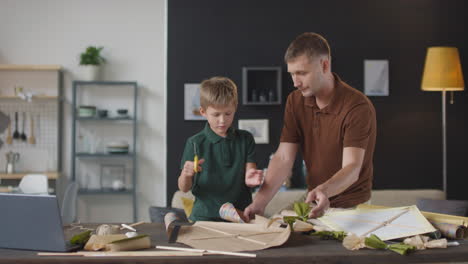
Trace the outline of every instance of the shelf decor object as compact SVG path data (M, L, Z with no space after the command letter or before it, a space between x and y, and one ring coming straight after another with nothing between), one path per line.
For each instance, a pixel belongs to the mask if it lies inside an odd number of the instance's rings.
M442 91L442 148L443 170L443 190L447 197L447 176L446 125L446 91L464 91L464 83L462 70L459 56L458 49L454 47L429 47L427 51L422 81L421 89L424 91Z
M105 63L105 59L101 56L101 52L103 47L88 46L84 52L80 54L80 66L83 72L82 78L88 81L95 81L99 79L102 65Z
M125 190L125 166L121 164L101 164L101 172L100 179L101 189L104 190L122 191Z
M281 67L242 67L242 101L244 105L280 105L282 98L282 88Z

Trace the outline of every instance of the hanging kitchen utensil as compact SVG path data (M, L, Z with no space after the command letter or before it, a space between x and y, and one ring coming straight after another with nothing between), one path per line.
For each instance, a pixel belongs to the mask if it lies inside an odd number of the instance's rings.
M36 141L34 133L34 121L33 116L34 115L30 114L30 135L28 139L30 145L31 144L36 144Z
M11 131L11 126L12 122L11 117L8 125L8 130L6 139L6 143L10 145L13 143L13 139Z
M20 139L20 133L18 131L18 112L15 112L15 130L13 134L13 139Z
M40 142L41 138L41 123L40 123L41 121L40 114L37 114L37 116L35 120L35 126L36 124L35 130L35 134L36 140Z
M23 111L22 127L21 139L22 141L26 141L27 139L27 137L25 133L25 127L26 117L26 113L24 112Z

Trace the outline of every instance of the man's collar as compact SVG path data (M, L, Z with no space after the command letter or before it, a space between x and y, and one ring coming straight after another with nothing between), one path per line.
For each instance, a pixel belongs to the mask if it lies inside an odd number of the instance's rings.
M334 84L333 95L331 100L329 104L325 107L319 110L320 112L327 113L337 114L340 112L342 104L342 98L341 100L342 90L342 82L338 75L336 73L332 73L334 78ZM315 96L312 96L304 98L304 104L311 107L315 108L319 108L317 105Z
M215 133L210 127L209 123L207 121L204 129L204 133L210 142L211 141L212 143L216 143L223 139L225 137L222 137ZM234 138L235 130L232 126L229 128L228 129L226 139L232 139Z

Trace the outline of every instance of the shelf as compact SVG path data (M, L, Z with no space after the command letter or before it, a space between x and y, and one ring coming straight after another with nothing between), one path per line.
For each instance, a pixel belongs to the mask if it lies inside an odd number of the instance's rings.
M62 69L63 68L59 65L24 65L6 64L0 64L0 70L22 71L58 71Z
M280 105L282 100L282 79L281 77L282 71L281 67L242 67L242 101L244 105Z
M133 189L126 189L118 191L114 190L100 189L79 189L78 193L80 194L89 195L93 195L112 194L118 195L123 194L133 194Z
M59 96L34 96L33 95L32 100L37 99L59 99ZM0 99L13 99L24 100L24 99L18 96L8 95L0 95Z
M99 117L76 117L76 120L85 121L89 121L93 120L100 121L132 121L135 119L132 117L107 117L103 118Z
M88 158L97 157L101 157L120 158L124 157L126 158L130 158L134 157L134 153L121 153L123 154L115 153L83 153L79 152L81 153L76 153L76 157Z
M54 180L61 176L59 172L21 172L23 173L6 174L2 173L1 175L0 173L0 179L22 179L25 175L30 174L44 174L49 178L47 179L52 179Z
M71 116L72 120L71 179L81 183L81 177L88 177L85 172L87 169L96 171L92 178L100 181L102 185L83 185L91 188L79 188L78 195L86 195L90 197L90 202L99 198L94 196L105 195L127 195L132 199L133 221L137 221L137 198L135 185L137 181L137 149L137 111L138 83L133 81L91 81L77 80L72 83L72 111ZM96 150L96 148L80 148L82 142L78 142L80 137L79 129L99 129L100 133L96 133L101 137L116 136L106 130L114 131L117 124L124 128L118 130L117 135L126 137L132 149L123 148L127 152L107 152L114 149L105 146L95 153L89 153L88 150ZM93 106L100 110L107 110L108 114L104 117L95 110L93 115L79 115L79 108L84 105ZM114 182L116 178L127 182L126 189L118 190L110 188L100 188L101 186L112 187ZM114 110L106 109L113 106L128 110L126 115L118 115ZM114 148L121 151L122 148Z
M128 81L74 81L74 84L78 85L76 86L83 85L136 85L136 82Z

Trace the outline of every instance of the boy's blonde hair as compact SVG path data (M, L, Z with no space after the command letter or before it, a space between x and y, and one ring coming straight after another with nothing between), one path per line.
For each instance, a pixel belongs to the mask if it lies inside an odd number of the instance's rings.
M227 106L233 104L237 109L238 100L237 87L233 81L228 78L216 76L209 79L205 80L201 83L200 92L200 106L206 110L210 106Z

